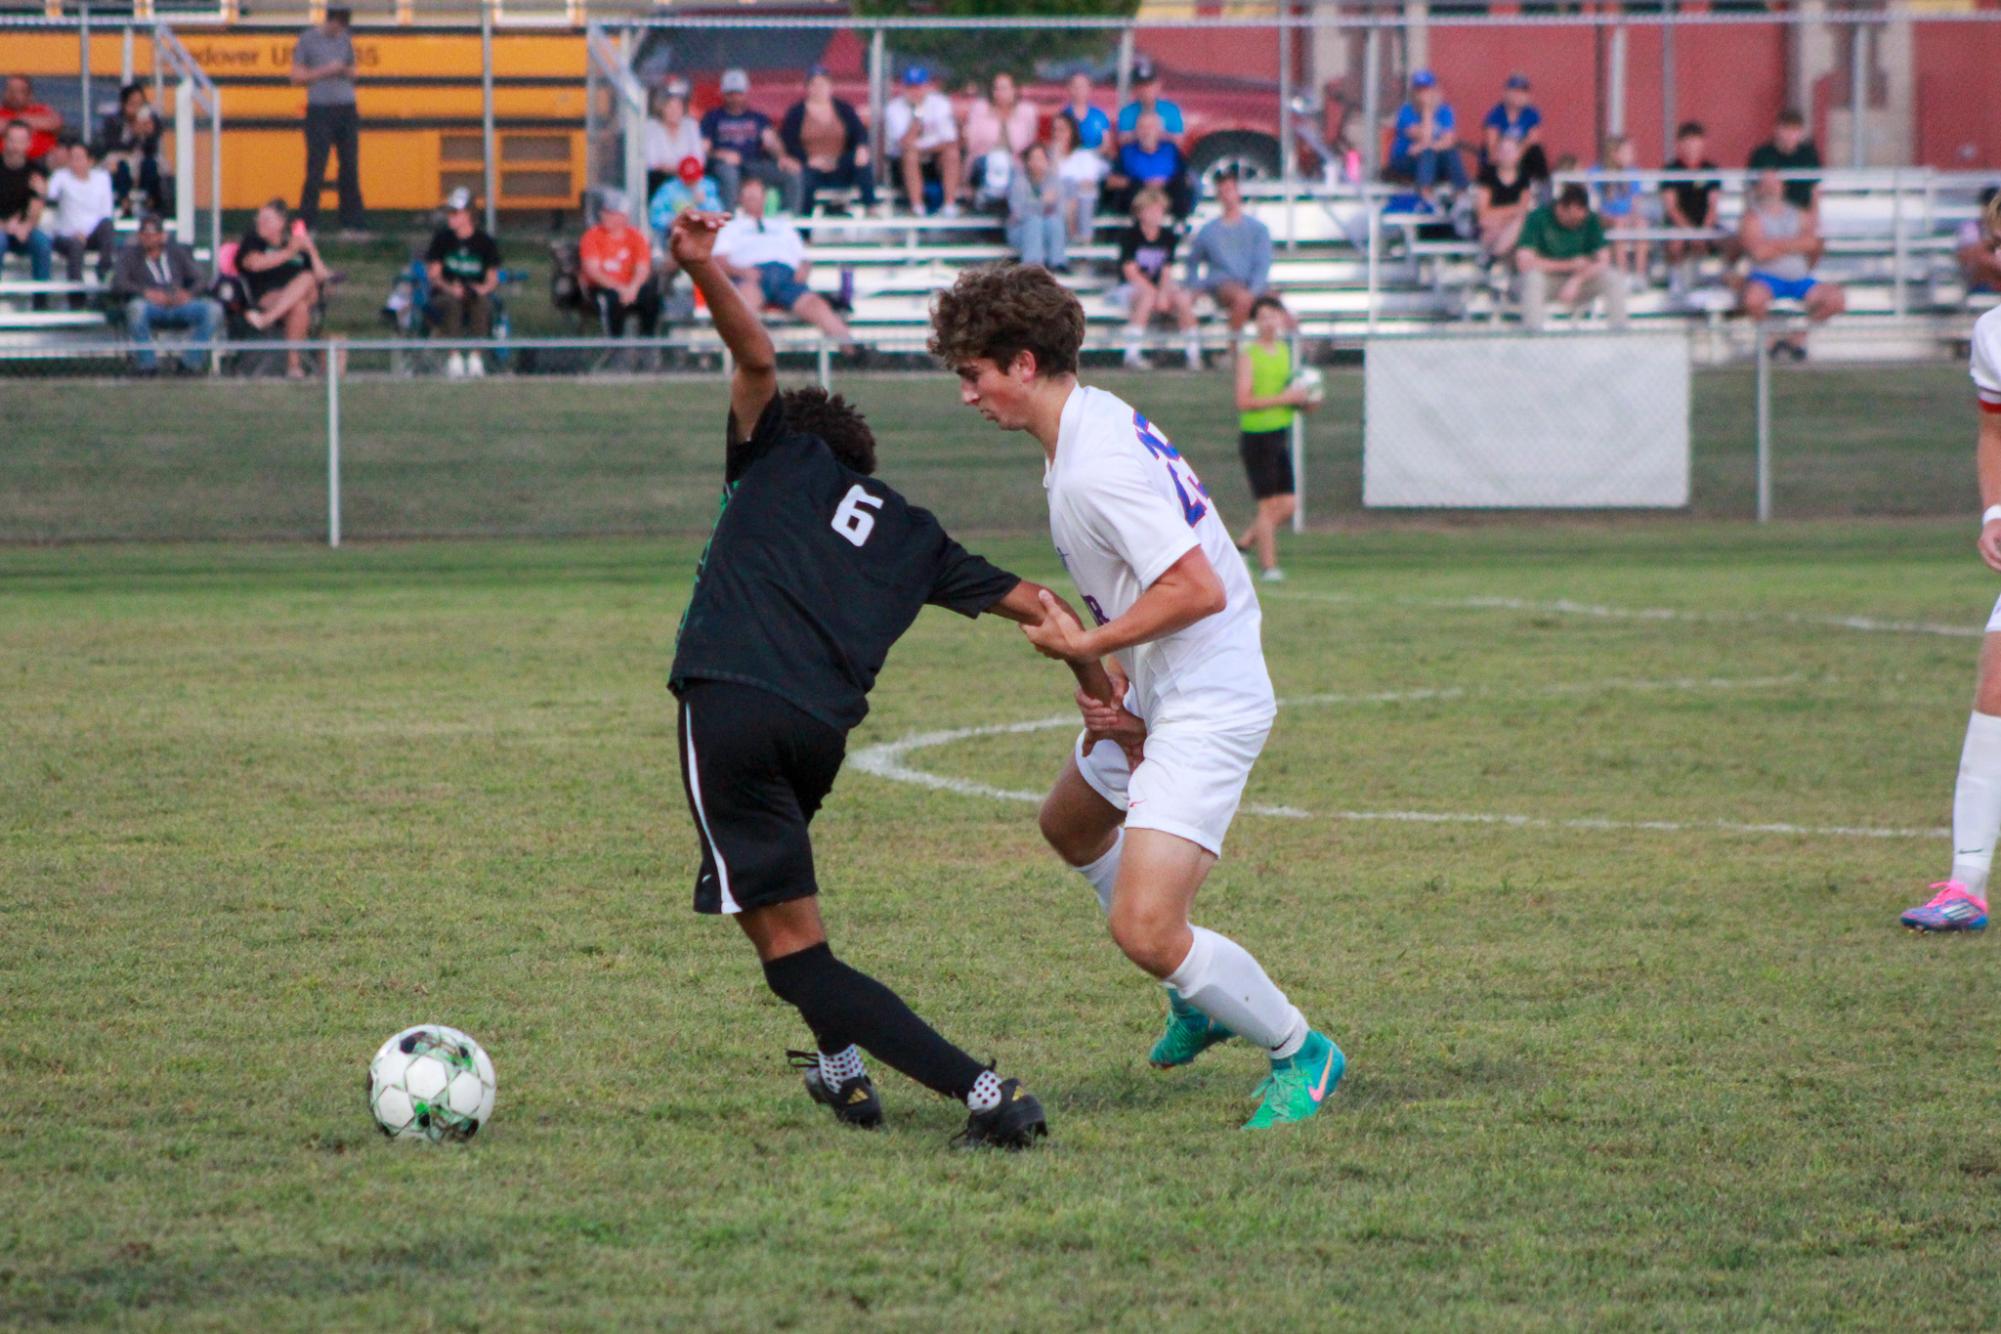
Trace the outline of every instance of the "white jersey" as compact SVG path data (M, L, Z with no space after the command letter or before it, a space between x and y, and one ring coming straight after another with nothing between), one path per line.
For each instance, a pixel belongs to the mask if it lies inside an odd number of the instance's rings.
M1145 590L1190 550L1200 546L1222 583L1228 600L1224 610L1163 638L1119 652L1118 657L1134 685L1136 712L1153 728L1172 721L1213 726L1268 725L1275 713L1274 696L1261 649L1261 609L1243 561L1198 476L1160 430L1114 394L1079 385L1064 406L1055 456L1045 473L1052 538L1087 607L1101 625L1127 612Z
M2001 412L2001 306L1984 313L1975 324L1971 340L1971 373L1983 411Z

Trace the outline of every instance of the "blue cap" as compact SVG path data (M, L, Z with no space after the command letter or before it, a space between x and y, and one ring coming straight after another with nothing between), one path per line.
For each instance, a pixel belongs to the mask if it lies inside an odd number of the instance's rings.
M1506 79L1505 88L1512 90L1527 90L1531 87L1529 78L1525 74L1513 73Z
M1427 68L1421 68L1413 73L1410 78L1410 84L1413 88L1420 89L1436 86L1437 80L1435 74Z
M931 82L931 76L927 67L921 64L912 64L905 69L902 82L907 86L918 86Z

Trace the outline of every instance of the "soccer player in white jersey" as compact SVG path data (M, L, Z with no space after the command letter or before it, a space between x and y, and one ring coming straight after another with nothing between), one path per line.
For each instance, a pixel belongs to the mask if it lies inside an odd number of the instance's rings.
M1980 656L1974 708L1967 725L1954 797L1952 822L1953 856L1949 877L1931 885L1932 899L1901 914L1901 923L1918 931L1980 931L1988 922L1987 889L1995 844L2001 833L2001 600L1997 603L1987 625ZM1972 340L1972 369L1979 409L1977 471L1984 512L1976 549L1989 567L2001 573L2001 307L1987 312L1976 323ZM2001 222L2001 200L1989 208Z
M1170 1017L1150 1060L1162 1069L1185 1064L1216 1043L1238 1036L1267 1050L1271 1069L1248 1129L1307 1119L1318 1111L1346 1068L1342 1051L1308 1022L1240 944L1188 921L1196 894L1219 856L1250 770L1271 728L1276 706L1260 645L1261 614L1252 584L1212 500L1164 431L1115 395L1077 383L1077 356L1086 328L1079 302L1040 266L997 266L964 272L935 302L931 351L959 376L962 402L1004 429L1026 431L1042 443L1054 545L1097 623L1092 630L1053 608L1030 639L1046 655L1074 662L1115 660L1126 678L1125 710L1080 699L1087 726L1041 812L1041 829L1055 850L1095 888L1115 942L1134 963L1166 984ZM1144 747L1137 767L1129 763L1127 745Z

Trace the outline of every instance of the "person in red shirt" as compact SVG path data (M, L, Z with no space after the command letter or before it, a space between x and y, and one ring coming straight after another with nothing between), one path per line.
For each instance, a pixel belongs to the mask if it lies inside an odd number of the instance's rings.
M61 116L48 106L34 100L31 81L27 76L15 75L6 78L4 92L0 94L0 127L15 120L26 124L32 133L28 153L31 161L42 163L56 146L63 123Z
M656 333L661 311L661 296L654 281L651 242L646 232L631 225L623 191L607 190L601 193L598 224L586 231L580 243L579 264L587 295L599 312L606 337L621 338L628 318L637 315L641 336L652 337Z

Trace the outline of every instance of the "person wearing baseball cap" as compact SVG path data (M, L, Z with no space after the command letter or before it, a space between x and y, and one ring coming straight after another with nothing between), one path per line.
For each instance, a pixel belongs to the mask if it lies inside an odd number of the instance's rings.
M1176 102L1160 97L1160 74L1154 62L1143 56L1134 61L1131 71L1133 98L1121 108L1115 125L1121 143L1129 142L1137 136L1140 117L1150 112L1160 117L1163 137L1178 149L1184 147L1185 122L1182 110Z
M684 160L693 156L699 165L705 164L706 154L700 127L689 113L687 81L677 77L668 80L653 98L654 116L645 126L645 148L648 198L652 198L666 182L675 176Z
M747 72L739 67L726 70L719 82L724 104L711 109L701 118L701 137L709 144L708 171L716 180L726 208L734 210L741 180L753 175L780 190L786 208L796 213L802 202L801 164L785 151L770 116L749 106L750 82Z
M445 223L434 232L424 259L431 287L431 299L425 315L446 338L486 339L492 337L492 296L500 281L501 253L495 240L478 225L473 212L475 201L472 191L463 187L452 190L444 202ZM446 371L448 378L481 377L486 370L480 351L454 351L447 356Z
M628 200L621 190L607 189L600 192L598 222L585 233L579 245L579 266L586 296L597 309L606 338L620 339L629 320L636 316L642 337L655 336L661 311L661 294L654 280L651 240L644 231L631 225Z
M1430 69L1419 69L1410 76L1411 98L1403 104L1397 115L1389 168L1390 175L1414 181L1421 196L1430 201L1440 176L1449 180L1455 189L1464 191L1468 185L1468 175L1459 151L1454 113L1445 102L1435 74Z
M1501 99L1483 120L1482 167L1489 165L1500 138L1517 139L1522 149L1518 166L1529 181L1546 181L1550 174L1548 160L1541 142L1541 113L1530 101L1530 79L1519 71L1507 77Z
M948 98L934 87L929 69L918 63L905 68L898 95L889 102L884 111L885 152L895 152L901 162L903 183L911 212L919 214L926 212L925 183L927 172L934 173L941 189L943 215L956 216L959 211L958 200L962 186L959 124Z
M663 239L670 234L675 217L691 209L702 212L724 212L716 182L705 174L702 160L691 155L682 159L674 174L665 179L652 195L648 205L648 220L655 233ZM671 285L671 276L676 270L670 250L662 261L663 280Z

